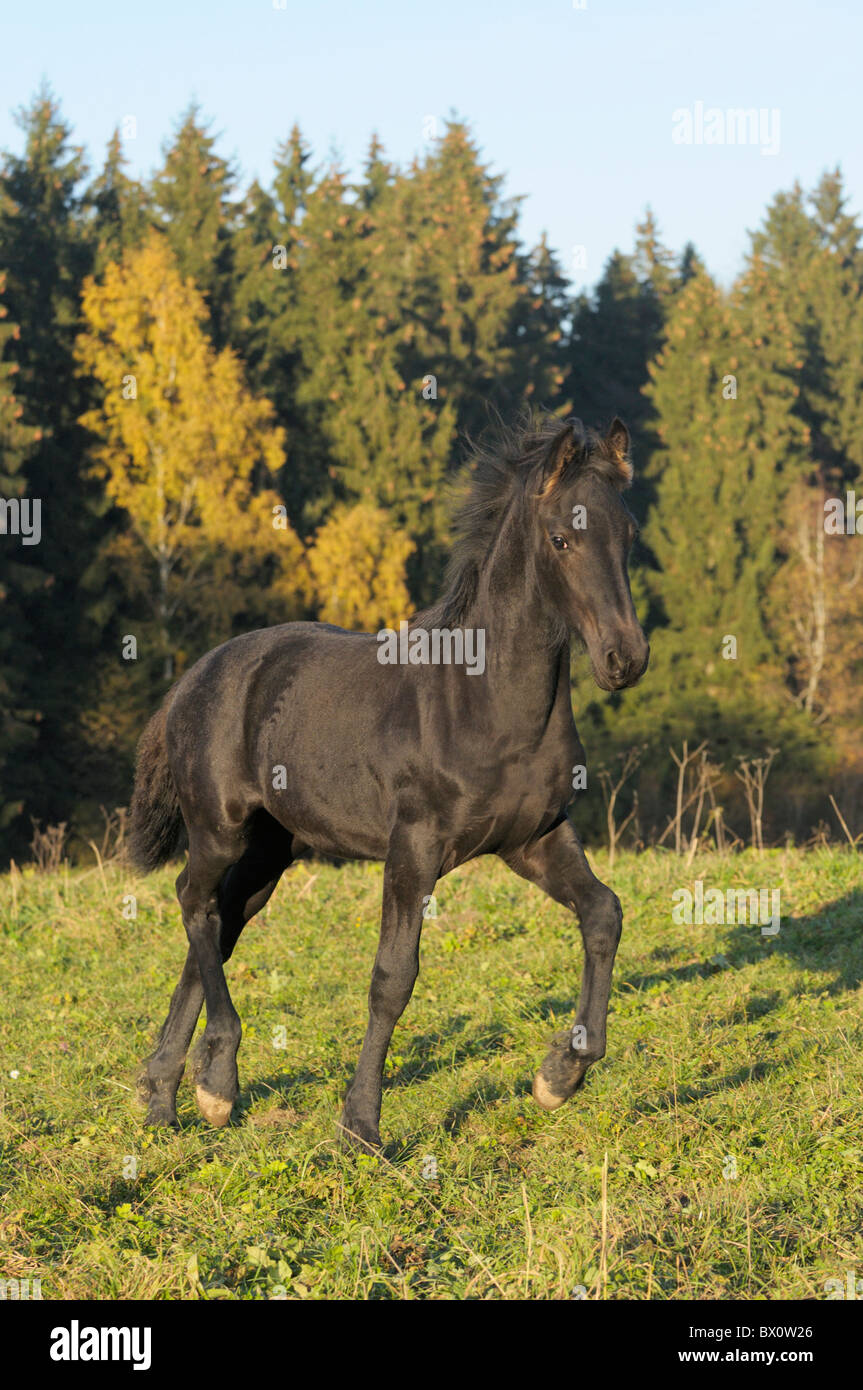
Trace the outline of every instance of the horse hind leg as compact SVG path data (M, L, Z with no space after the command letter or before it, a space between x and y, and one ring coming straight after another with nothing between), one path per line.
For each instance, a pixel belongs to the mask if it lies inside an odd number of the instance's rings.
M278 884L282 874L291 862L291 836L273 824L265 827L237 863L231 866L220 883L217 898L221 926L220 949L222 964L228 960L246 923L265 906ZM210 1033L210 1016L208 999L208 1024L191 1058L191 1072L196 1088L196 1100L201 1113L216 1126L227 1123L231 1110L223 1119L224 1106L212 1102L213 1093L220 1099L220 1092L214 1090L223 1074L229 1074L219 1060L221 1045L218 1034L215 1043ZM233 1049L235 1077L235 1061L239 1043L239 1036ZM239 1084L230 1096L233 1105Z
M176 1096L185 1068L186 1056L204 999L204 989L195 948L190 944L184 966L154 1052L144 1065L137 1079L137 1098L147 1111L145 1123L154 1126L177 1125ZM270 832L259 833L238 860L222 877L217 890L217 903L220 921L219 943L222 962L228 960L245 925L266 903L277 885L282 873L291 861L290 838L286 833L274 834ZM206 1068L205 1052L197 1050L192 1069L199 1072ZM184 868L177 881L178 898L184 890L188 871Z
M204 999L203 987L194 950L190 945L178 983L173 993L167 1017L160 1032L154 1052L145 1062L136 1079L137 1102L146 1109L145 1124L154 1127L177 1126L176 1097L185 1066L186 1055ZM186 872L185 867L177 879L177 891L179 895Z

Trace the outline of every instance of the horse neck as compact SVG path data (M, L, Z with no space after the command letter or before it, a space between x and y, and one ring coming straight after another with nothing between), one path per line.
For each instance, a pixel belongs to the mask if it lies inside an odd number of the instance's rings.
M531 545L520 507L511 508L479 576L475 599L464 625L485 629L486 677L488 692L493 702L510 712L522 733L527 734L534 725L540 731L547 723L557 695L562 670L568 683L569 663L569 640L561 636L560 624L548 610L539 593Z

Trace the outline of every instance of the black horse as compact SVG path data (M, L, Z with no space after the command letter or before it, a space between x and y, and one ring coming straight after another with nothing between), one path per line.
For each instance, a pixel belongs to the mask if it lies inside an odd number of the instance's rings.
M140 867L151 870L177 853L185 824L189 856L176 885L190 949L160 1037L137 1082L149 1124L176 1124L176 1096L191 1038L204 999L208 1019L193 1062L198 1107L214 1126L227 1123L238 1094L237 1053L242 1031L223 970L246 923L264 906L291 860L306 854L385 860L381 934L371 980L368 1028L340 1122L344 1141L366 1148L378 1147L383 1064L395 1025L409 1001L417 975L423 912L439 877L475 856L492 852L578 916L585 954L580 1000L573 1030L557 1034L534 1082L533 1097L546 1110L560 1106L580 1086L590 1063L604 1056L612 966L621 929L620 901L593 874L566 811L573 798L573 769L585 762L570 706L570 640L575 633L587 647L595 681L606 692L632 686L647 668L649 648L634 611L627 573L628 553L637 528L620 495L631 480L628 432L617 419L603 438L574 421L550 419L503 434L494 448L476 453L472 488L459 516L446 594L437 607L415 616L396 636L353 633L322 623L291 623L238 636L201 658L178 682L141 736L131 816L133 855Z

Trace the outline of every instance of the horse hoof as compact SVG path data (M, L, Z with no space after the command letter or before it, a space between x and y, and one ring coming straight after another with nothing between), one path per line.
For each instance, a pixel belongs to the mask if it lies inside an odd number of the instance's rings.
M196 1088L196 1103L204 1118L213 1126L219 1128L223 1127L229 1122L234 1102L205 1090L200 1084Z
M179 1124L175 1109L173 1107L156 1100L149 1104L144 1120L144 1125L149 1128L178 1128Z
M543 1110L552 1111L560 1107L569 1098L565 1095L556 1095L539 1071L534 1078L532 1092L534 1100Z
M541 1108L548 1111L557 1109L583 1085L589 1062L583 1058L573 1053L571 1032L560 1032L553 1037L549 1051L535 1077L532 1091L534 1099Z
M342 1150L375 1155L379 1154L382 1148L382 1141L377 1130L353 1121L343 1115L338 1123L339 1145Z
M133 1098L136 1105L143 1110L147 1110L150 1104L154 1089L145 1067L134 1078Z
M153 1082L145 1066L138 1074L135 1079L134 1099L137 1106L146 1112L142 1123L149 1128L159 1128L178 1127L175 1103L175 1090L163 1083L159 1084Z

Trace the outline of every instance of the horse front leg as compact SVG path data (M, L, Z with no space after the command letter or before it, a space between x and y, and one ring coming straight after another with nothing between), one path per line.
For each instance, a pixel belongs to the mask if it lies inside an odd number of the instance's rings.
M368 1025L355 1075L346 1095L339 1127L343 1147L373 1150L381 1146L379 1131L384 1063L395 1025L409 1002L419 970L419 949L424 903L433 891L441 864L440 848L415 825L405 828L397 827L390 841L385 866L380 938L371 979Z
M506 861L512 868L577 915L584 946L584 965L576 1019L571 1029L554 1035L549 1051L533 1082L533 1097L542 1108L552 1111L562 1104L582 1085L589 1065L604 1056L606 1049L606 1024L614 960L621 933L622 916L619 898L592 873L575 830L566 820Z

